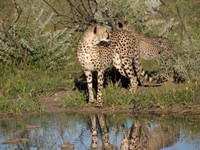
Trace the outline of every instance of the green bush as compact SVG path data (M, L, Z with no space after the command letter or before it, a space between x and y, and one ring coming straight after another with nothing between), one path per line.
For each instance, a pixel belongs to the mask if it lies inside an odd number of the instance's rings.
M199 40L200 36L199 25L199 8L196 3L186 1L176 0L175 1L171 0L163 2L151 0L152 1L136 1L126 0L128 1L120 0L118 1L111 0L107 1L99 1L101 6L97 14L97 19L102 20L102 22L107 22L109 25L109 21L115 24L120 19L125 19L129 21L133 26L137 30L142 33L148 36L163 36L168 38L172 41L173 47L171 52L162 54L156 61L157 66L153 66L150 70L154 70L160 67L159 72L160 76L172 81L179 82L185 81L187 79L199 80L198 73L199 75L200 53L200 47ZM154 62L156 60L151 60Z
M65 27L57 29L55 27L55 21L54 13L50 11L50 9L44 2L40 1L34 1L31 5L32 8L30 10L30 3L20 0L16 2L18 2L19 11L23 8L23 12L22 10L21 13L15 11L9 15L9 19L2 19L0 30L0 63L3 63L3 65L12 65L25 68L31 68L54 69L61 69L69 67L74 63L75 59L74 53L74 49L72 46L72 34L74 31L74 29L69 29ZM12 22L9 20L15 19L15 16L18 16L18 20L14 20L17 22ZM7 11L7 7L5 5L5 10L2 11Z
M0 30L0 61L3 65L14 64L18 67L21 63L23 67L33 67L47 69L65 69L69 70L72 68L81 69L76 60L75 45L74 39L81 34L76 34L75 30L80 28L83 24L88 25L93 20L115 26L116 22L121 19L126 19L140 32L149 36L164 36L169 38L173 44L173 49L169 55L163 55L156 60L158 65L151 68L151 70L160 67L160 75L169 78L167 79L173 80L198 79L200 58L199 56L200 46L198 41L199 37L199 14L198 12L199 8L191 2L178 0L174 1L170 0L165 2L155 1L147 1L117 0L119 1L111 0L107 1L103 0L98 0L94 2L87 3L80 0L72 1L74 7L65 1L61 1L63 8L57 1L51 0L46 3L43 1L35 1L31 4L23 0L19 0L17 1L18 10L16 7L11 1L5 2L1 4L2 10L1 9L2 18ZM86 15L85 8L89 9L91 8ZM77 9L75 5L81 5ZM66 8L66 12L62 10Z

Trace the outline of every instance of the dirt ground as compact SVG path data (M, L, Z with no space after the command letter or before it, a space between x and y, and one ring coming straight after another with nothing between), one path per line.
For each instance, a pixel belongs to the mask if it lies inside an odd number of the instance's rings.
M188 105L190 104L181 107L177 106L172 106L168 108L164 108L156 107L150 109L146 109L136 110L134 108L130 107L129 109L115 108L95 108L94 106L90 106L69 108L65 108L61 107L62 100L68 93L73 91L66 89L64 90L55 92L52 95L44 96L41 101L45 108L44 108L46 113L53 113L72 112L91 113L96 113L100 112L107 113L125 113L140 114L162 115L181 116L192 116L200 118L200 105ZM150 87L146 86L139 86L138 91L136 92L155 91L160 91L168 89L174 89L185 88L186 84L176 84L169 82L165 82L167 83L164 83L160 86L154 86ZM127 89L122 89L125 90Z
M85 114L92 113L99 113L99 112L108 114L127 113L134 115L152 115L157 116L155 115L163 116L161 115L171 116L184 117L192 119L200 119L200 104L189 104L179 107L181 106L171 106L167 108L155 107L149 109L145 108L139 109L132 106L130 108L126 108L124 109L120 107L111 107L95 108L95 106L90 105L82 107L64 108L62 106L62 102L64 98L65 97L72 92L74 92L70 89L61 89L61 90L44 94L41 97L41 102L44 107L44 113L87 113ZM148 91L160 91L168 89L176 89L185 88L187 84L176 84L168 82L167 82L165 83L164 83L160 86L139 86L137 92L141 92L142 93ZM22 113L20 117L25 117L39 114L36 112L27 112L23 114ZM9 119L13 118L13 116L5 115L7 116L1 116L0 120ZM128 90L123 88L122 89L122 90L126 90L128 93Z

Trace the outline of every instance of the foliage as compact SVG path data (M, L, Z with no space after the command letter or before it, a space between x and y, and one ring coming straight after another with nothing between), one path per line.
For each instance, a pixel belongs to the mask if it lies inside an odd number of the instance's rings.
M80 92L76 90L74 92L69 94L64 101L62 105L64 107L69 107L84 106L85 104L84 98L85 99L84 93Z
M0 114L19 114L23 112L36 111L43 111L43 106L41 103L40 98L41 94L58 90L68 87L72 87L72 81L68 80L70 79L65 77L68 76L63 72L59 71L59 75L54 73L55 72L47 72L42 71L39 69L31 70L27 70L11 69L1 68L0 77L0 110Z
M162 90L152 91L153 90L143 92L131 93L129 91L120 88L119 83L114 84L112 83L108 83L107 87L103 90L104 106L106 107L121 108L134 108L138 109L147 108L158 108L156 107L163 108L168 108L171 106L182 106L188 104L197 104L200 102L199 99L199 93L200 87L198 83L193 83L189 82L189 83L183 86L182 88L178 89L173 89L175 88ZM76 93L70 95L64 102L65 103L73 103L73 105L65 105L65 107L79 106L83 106L83 100L85 99L82 92L76 91L74 92Z
M0 110L0 115L20 115L21 113L28 112L38 112L43 111L43 107L37 97L31 97L28 95L18 95L18 97L17 97L12 100L11 101L10 97L0 97L0 106L1 112Z
M15 21L13 22L4 18L2 19L0 31L0 62L6 65L13 64L17 66L27 67L32 67L48 69L53 69L66 68L71 66L74 60L73 56L74 50L71 46L72 44L72 36L71 36L74 31L73 29L68 29L67 27L60 29L55 28L54 20L54 15L44 3L35 1L31 5L26 1L21 0L17 1L16 8L11 15L10 19L14 18L17 16ZM7 10L6 6L5 11ZM21 10L23 7L23 11Z
M148 36L163 36L168 38L172 41L173 45L173 49L168 53L163 53L156 61L158 65L154 67L149 70L160 68L159 71L160 76L176 82L181 82L187 79L199 80L198 76L199 72L199 66L200 61L199 57L200 47L198 40L200 38L199 29L199 3L178 0L174 1L157 1L153 0L149 1L134 1L129 0L125 2L122 0L116 1L110 0L105 2L101 1L100 9L97 13L98 19L103 22L107 22L112 21L112 25L113 24L120 19L125 19L129 21L138 31L147 35ZM153 62L156 60L152 60Z
M0 101L0 106L3 113L26 111L34 110L38 107L42 109L37 96L35 97L31 94L67 86L72 88L74 78L80 75L81 67L77 61L75 52L77 40L86 27L94 22L101 22L115 27L117 21L124 19L128 20L137 31L149 36L163 36L169 38L173 44L173 49L169 53L165 53L155 60L151 60L144 63L144 68L148 68L148 70L158 71L160 76L172 81L179 82L191 80L191 82L199 80L200 53L199 8L199 3L193 3L189 1L176 0L162 1L153 0L149 1L139 0L134 1L130 0L95 0L91 1L77 0L61 0L57 1L53 0L36 0L32 1L20 0L9 0L0 2ZM128 107L137 104L144 106L158 105L165 106L187 103L196 99L197 92L199 88L197 85L196 89L192 86L192 90L184 89L176 91L171 90L157 93L151 92L132 94L120 89L118 84L109 83L104 92L105 105L114 107L119 106ZM64 102L63 106L82 106L84 102L84 94L74 90ZM160 101L164 97L165 101ZM15 106L16 100L18 105Z
M117 21L121 19L127 19L138 31L147 35L162 36L169 37L173 44L173 49L169 55L163 54L157 61L160 68L160 74L170 80L180 81L191 78L196 79L198 74L200 58L199 56L200 46L198 41L199 37L199 14L198 12L199 8L191 2L181 1L180 0L163 2L154 0L148 1L134 1L128 0L125 2L121 0L116 1L112 0L103 0L87 1L79 0L73 1L69 0L65 1L45 1L35 1L32 3L22 0L15 0L12 2L10 1L2 3L1 7L4 8L1 12L2 16L1 20L0 35L0 61L5 65L11 64L35 67L46 69L68 69L74 66L80 68L76 61L74 37L76 39L80 35L75 32L85 30L84 26L96 21L105 23L114 27ZM9 12L11 14L7 20Z

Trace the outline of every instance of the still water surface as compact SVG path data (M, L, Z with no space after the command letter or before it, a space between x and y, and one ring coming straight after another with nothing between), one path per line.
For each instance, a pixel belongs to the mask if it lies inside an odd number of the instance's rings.
M200 123L184 119L160 118L147 118L137 117L137 118L127 114L114 114L110 115L98 114L89 115L83 114L48 114L46 115L29 117L24 119L16 119L0 121L0 150L61 150L61 146L66 146L66 149L84 150L95 149L128 149L132 146L139 148L147 147L147 150L154 150L158 149L167 150L200 150Z

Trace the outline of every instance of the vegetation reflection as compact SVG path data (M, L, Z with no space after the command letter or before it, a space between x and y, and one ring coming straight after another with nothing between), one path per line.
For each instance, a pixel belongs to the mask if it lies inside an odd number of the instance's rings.
M157 117L158 118L146 118L136 117L126 114L107 114L99 113L90 115L82 114L55 114L33 117L22 119L0 121L0 132L1 136L0 141L0 149L7 149L11 150L16 149L34 149L32 148L41 149L76 149L85 150L89 149L94 150L100 149L111 150L121 150L140 149L157 150L162 148L169 147L184 140L187 145L191 143L198 146L198 140L200 136L200 132L199 131L200 127L198 122L192 122L187 120Z

